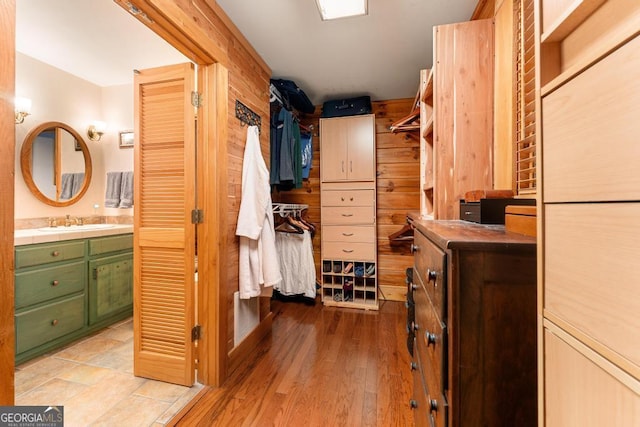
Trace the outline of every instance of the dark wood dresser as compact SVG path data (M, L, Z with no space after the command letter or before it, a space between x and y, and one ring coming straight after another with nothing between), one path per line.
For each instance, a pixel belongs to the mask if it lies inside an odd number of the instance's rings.
M414 263L413 280L409 284L407 298L411 303L413 319L408 319L410 336L414 335L412 362L414 390L411 402L416 426L457 426L524 427L537 425L536 300L536 238L508 232L500 225L481 225L463 221L443 221L421 220L411 214L409 218L414 227Z

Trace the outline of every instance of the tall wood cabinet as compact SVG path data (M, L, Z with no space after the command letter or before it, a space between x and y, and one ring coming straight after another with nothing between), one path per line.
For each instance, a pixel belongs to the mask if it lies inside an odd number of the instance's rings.
M539 140L537 144L541 152L541 201L539 211L541 238L539 262L539 354L540 426L563 426L640 425L640 263L640 227L637 219L640 214L640 151L638 141L640 119L640 3L623 0L573 1L537 0L536 5L536 43L538 63Z
M492 153L493 149L493 90L494 66L493 62L494 42L494 25L492 20L477 20L434 27L434 48L433 69L421 72L421 216L437 219L459 219L459 202L469 190L493 189Z
M367 115L320 119L321 208L322 298L324 305L330 305L370 309L378 309L376 239L376 182L375 149L375 115Z

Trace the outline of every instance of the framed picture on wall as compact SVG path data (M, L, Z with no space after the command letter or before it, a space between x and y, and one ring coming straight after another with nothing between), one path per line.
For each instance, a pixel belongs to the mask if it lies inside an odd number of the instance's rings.
M134 144L134 132L132 131L123 131L119 133L119 148L133 148Z

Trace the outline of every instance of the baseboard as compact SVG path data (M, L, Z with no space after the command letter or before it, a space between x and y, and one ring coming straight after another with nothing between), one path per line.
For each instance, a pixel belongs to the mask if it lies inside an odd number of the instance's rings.
M241 362L245 360L255 348L260 341L272 331L273 314L271 311L253 331L249 333L239 345L232 349L228 356L228 364L227 377L239 366Z

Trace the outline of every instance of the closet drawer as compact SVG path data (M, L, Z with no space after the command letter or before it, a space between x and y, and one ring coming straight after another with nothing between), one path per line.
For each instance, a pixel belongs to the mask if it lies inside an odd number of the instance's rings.
M85 286L85 262L83 260L25 272L19 272L15 274L15 308L18 310L26 306L61 297L66 295L84 290Z
M443 379L447 378L444 369L445 365L444 360L446 352L446 332L442 323L438 320L433 307L427 296L426 291L421 284L417 284L417 288L414 292L415 306L415 316L414 331L416 339L415 343L419 351L422 366L429 390L437 394L441 394L445 385Z
M545 398L544 425L551 427L578 426L640 426L640 382L607 362L603 362L606 370L593 361L603 360L601 357L588 350L583 349L588 356L577 350L566 342L558 335L545 328L544 332L545 346L545 365L543 370L545 378Z
M376 228L373 226L322 226L322 241L350 242L374 243L376 239Z
M119 235L90 239L89 242L89 256L130 249L133 247L133 234L126 234L124 235Z
M445 280L446 264L445 253L436 246L420 232L416 230L414 233L414 259L417 275L424 286L435 309L438 315L441 320L445 319L446 309L445 289L447 285Z
M375 195L374 190L351 190L329 191L324 190L321 194L321 202L322 206L374 206Z
M84 314L85 316L84 304L85 296L83 294L55 303L15 315L16 336L20 338L16 340L16 353L20 353L80 329L84 326Z
M355 261L359 260L364 261L369 261L373 262L375 259L375 245L370 243L355 243L331 242L323 241L322 246L322 255L324 259L339 259Z
M71 259L84 257L85 251L85 240L75 240L62 242L48 243L40 245L30 245L22 247L16 247L15 252L15 269L42 264L62 261Z
M640 216L640 203L595 203L591 204L550 204L545 207L545 311L566 321L583 333L608 347L640 368L640 347L638 343L638 332L640 328L640 299L637 294L640 274L640 263L637 258L640 253L640 229L637 225L637 220Z
M640 157L638 147L638 136L640 132L640 121L638 117L638 101L640 95L640 36L631 41L542 99L544 147L543 156L544 202L603 201L628 201L640 199Z
M367 206L365 207L322 207L321 220L323 225L336 225L359 224L375 224L375 210L373 206Z

